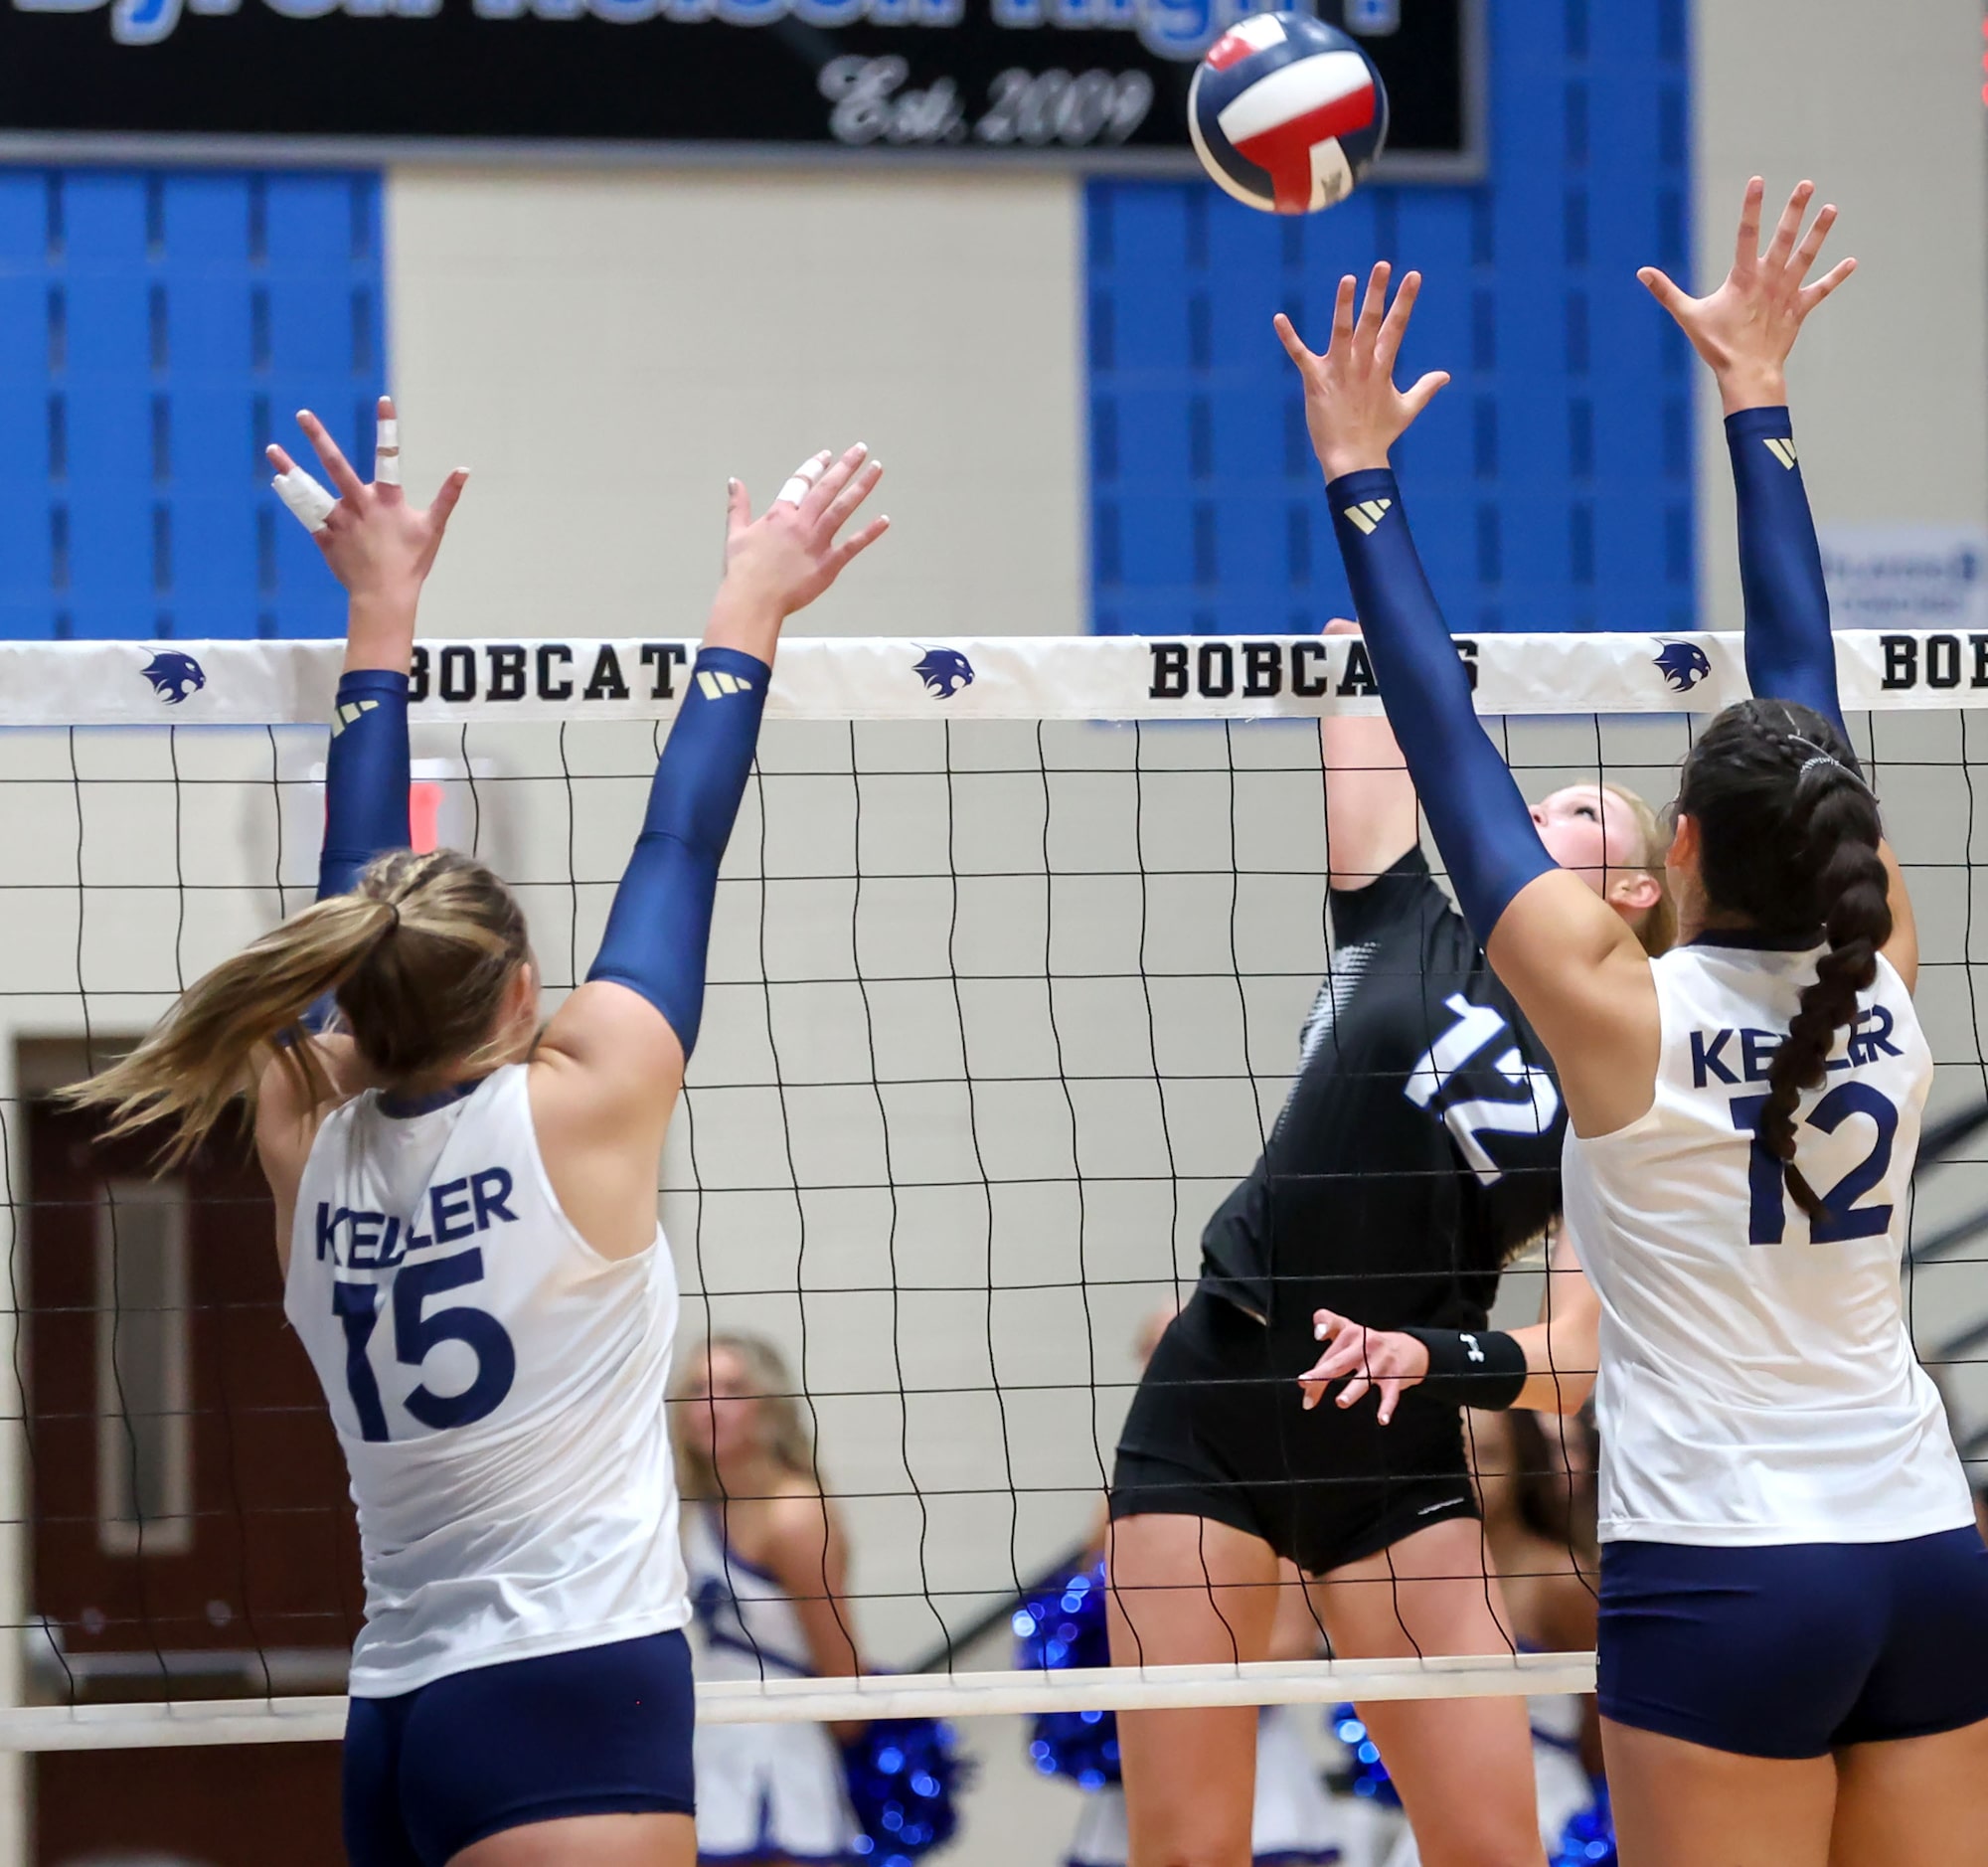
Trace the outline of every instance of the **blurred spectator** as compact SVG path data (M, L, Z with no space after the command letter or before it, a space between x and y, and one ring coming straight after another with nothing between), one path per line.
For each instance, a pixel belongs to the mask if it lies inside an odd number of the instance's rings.
M778 1351L761 1337L716 1333L688 1360L672 1398L671 1417L683 1503L683 1539L694 1616L692 1634L699 1680L854 1676L861 1666L846 1605L846 1549L837 1514L823 1493L796 1384ZM859 1860L859 1834L836 1742L861 1729L805 1723L711 1724L699 1720L695 1742L700 1859L758 1866Z

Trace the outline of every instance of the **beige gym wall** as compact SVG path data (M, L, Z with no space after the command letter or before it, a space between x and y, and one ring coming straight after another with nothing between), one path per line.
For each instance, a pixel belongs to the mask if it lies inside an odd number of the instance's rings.
M414 484L423 489L457 462L474 469L422 621L429 632L481 636L698 634L719 573L726 477L739 474L761 505L810 450L866 439L889 470L877 500L895 531L845 585L796 621L803 632L906 636L1077 632L1085 626L1078 183L1067 174L897 174L861 170L541 172L411 169L394 173L388 190L393 353Z
M1770 213L1804 175L1843 212L1828 255L1856 255L1861 267L1806 327L1792 365L1790 391L1804 474L1819 523L1988 523L1988 110L1983 104L1981 0L1698 0L1692 15L1697 284L1700 291L1718 283L1730 263L1740 193L1749 174L1766 177ZM1703 627L1738 628L1740 614L1731 480L1717 396L1701 371L1699 526Z

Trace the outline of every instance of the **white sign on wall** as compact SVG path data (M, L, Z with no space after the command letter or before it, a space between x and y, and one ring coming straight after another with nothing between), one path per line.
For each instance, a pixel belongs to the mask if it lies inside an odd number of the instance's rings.
M1821 549L1834 625L1844 629L1974 629L1988 627L1988 533L1978 527L1944 524L1831 526L1820 529Z

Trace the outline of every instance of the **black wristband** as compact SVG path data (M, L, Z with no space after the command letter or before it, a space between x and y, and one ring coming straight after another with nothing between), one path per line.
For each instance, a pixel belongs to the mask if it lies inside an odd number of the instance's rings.
M1513 1335L1495 1330L1464 1331L1408 1327L1401 1332L1422 1342L1429 1355L1429 1369L1419 1386L1428 1395L1471 1409L1498 1411L1508 1410L1517 1403L1529 1377L1524 1348Z

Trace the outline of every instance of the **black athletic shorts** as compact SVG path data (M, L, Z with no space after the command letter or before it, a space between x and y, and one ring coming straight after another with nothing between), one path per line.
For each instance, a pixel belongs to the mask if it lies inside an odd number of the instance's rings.
M1329 1399L1307 1414L1296 1379L1318 1356L1308 1329L1273 1330L1220 1296L1200 1289L1166 1330L1144 1373L1119 1440L1109 1503L1112 1520L1150 1514L1191 1515L1218 1521L1261 1539L1308 1575L1319 1576L1368 1557L1436 1522L1478 1516L1458 1409L1407 1391L1390 1426L1380 1426L1373 1396L1342 1412Z

